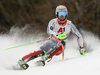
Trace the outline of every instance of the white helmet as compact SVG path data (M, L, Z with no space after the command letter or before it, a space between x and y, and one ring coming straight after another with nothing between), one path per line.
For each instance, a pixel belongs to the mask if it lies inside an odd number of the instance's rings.
M55 13L58 18L58 12L65 11L66 11L67 15L66 16L67 19L68 13L67 9L64 5L60 5L56 7L56 9Z

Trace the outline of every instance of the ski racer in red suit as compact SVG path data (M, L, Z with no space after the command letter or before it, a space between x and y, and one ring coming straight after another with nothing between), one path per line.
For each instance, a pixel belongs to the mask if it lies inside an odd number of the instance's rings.
M58 6L57 7L55 13L56 14L56 18L52 19L49 23L47 29L47 34L52 37L52 35L56 36L56 37L63 34L64 33L66 34L66 38L65 38L62 40L61 41L59 37L58 39L60 40L64 47L65 49L66 41L68 39L66 39L69 35L71 32L77 36L78 40L77 39L78 43L80 49L79 50L81 55L85 54L86 52L86 51L83 45L83 40L82 36L75 26L71 21L67 19L68 15L68 13L67 9L64 5L60 5ZM18 61L17 68L17 69L26 69L30 66L26 63L29 61L34 59L38 57L42 57L42 59L37 62L39 63L40 61L40 64L44 66L45 65L45 61L52 58L54 55L58 55L62 53L62 48L58 41L54 39L51 40L51 39L47 41L40 47L40 49L23 57L22 59ZM14 67L15 68L16 70L16 67Z

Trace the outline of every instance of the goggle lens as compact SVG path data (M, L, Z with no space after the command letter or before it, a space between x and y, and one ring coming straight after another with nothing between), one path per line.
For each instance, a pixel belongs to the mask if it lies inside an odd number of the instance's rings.
M66 16L67 14L67 12L65 11L60 11L62 12L58 12L58 16L61 17L62 16Z

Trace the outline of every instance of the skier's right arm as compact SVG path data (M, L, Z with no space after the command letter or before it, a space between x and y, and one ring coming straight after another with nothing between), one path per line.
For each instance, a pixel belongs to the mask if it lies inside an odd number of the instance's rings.
M51 20L48 25L47 29L47 33L48 35L52 35L52 34L56 36L58 33L57 33L53 31L55 26L55 21L53 20Z

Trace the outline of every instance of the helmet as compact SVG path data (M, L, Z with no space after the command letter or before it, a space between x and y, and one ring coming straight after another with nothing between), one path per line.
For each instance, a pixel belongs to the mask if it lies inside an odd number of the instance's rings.
M68 15L68 13L67 9L64 5L60 5L56 7L56 9L55 13L58 18L58 12L64 12L62 11L66 12L67 15L64 17L67 17L63 20L66 20Z

